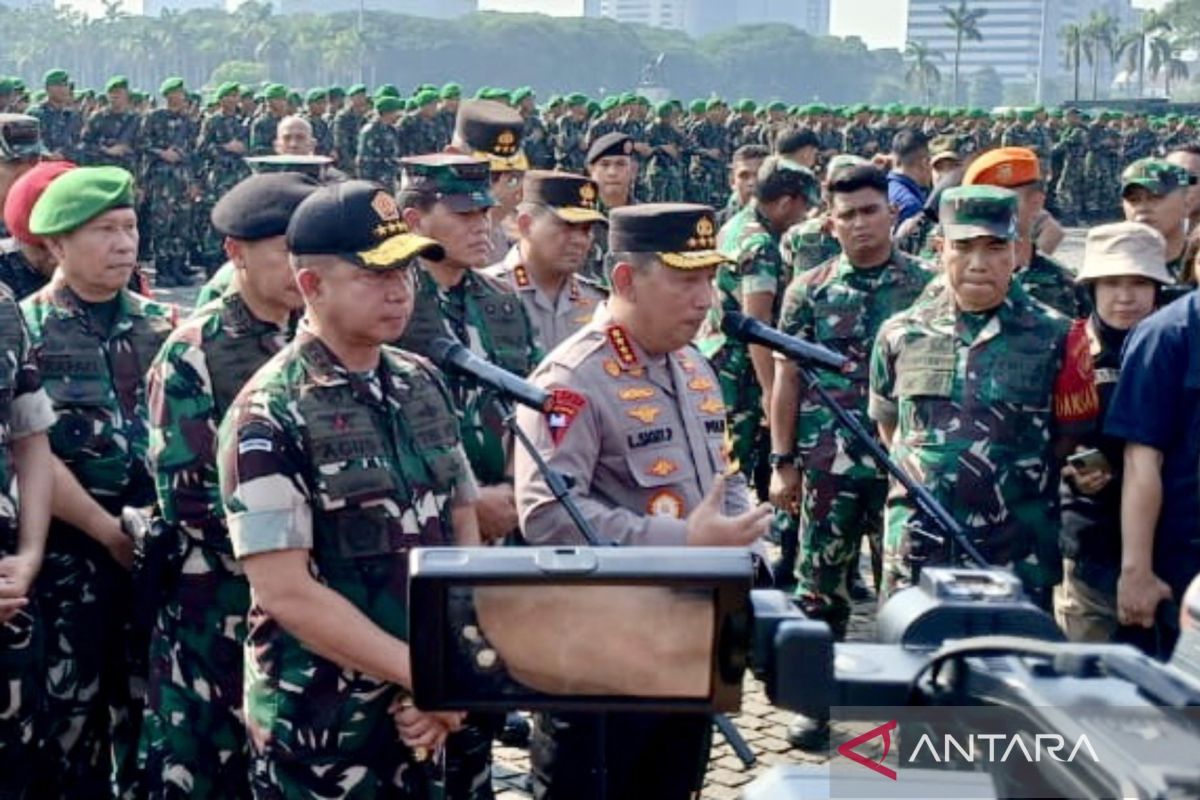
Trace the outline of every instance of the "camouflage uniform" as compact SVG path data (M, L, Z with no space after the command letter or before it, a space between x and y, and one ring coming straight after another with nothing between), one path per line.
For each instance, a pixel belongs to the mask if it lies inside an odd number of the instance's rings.
M1079 224L1083 221L1086 210L1086 156L1088 145L1088 132L1082 125L1076 124L1065 129L1056 147L1061 153L1063 158L1062 168L1056 182L1056 197L1063 215L1064 224L1070 225Z
M38 748L38 713L44 692L42 669L42 625L37 605L31 604L15 613L0 629L0 699L4 712L0 717L0 796L18 798L35 796L27 793ZM20 311L11 293L0 286L0 352L4 356L0 373L0 395L4 400L3 415L0 419L0 558L16 554L19 542L19 501L11 445L20 438L48 430L54 419L48 398L42 388L38 370Z
M1085 161L1087 174L1085 206L1088 217L1093 222L1111 221L1121 216L1119 194L1112 190L1120 185L1120 155L1121 141L1119 133L1104 122L1093 125L1089 133L1089 147Z
M555 152L558 168L567 171L578 173L585 173L587 121L576 121L572 116L566 116L560 121L555 139Z
M528 159L532 169L553 169L555 160L553 142L551 136L541 118L536 111L525 118L525 123L521 138L522 149Z
M886 473L812 392L804 392L797 412L796 445L804 488L800 517L801 542L796 594L806 613L828 620L838 636L844 635L851 609L845 583L848 568L856 562L863 532L873 539L873 552L879 552L887 484ZM839 352L855 363L855 373L846 375L821 370L813 372L842 408L854 414L867 428L867 376L872 347L879 329L888 318L910 307L935 275L931 267L894 249L888 262L879 268L856 269L844 254L796 277L787 289L780 316L780 330Z
M336 114L333 124L333 140L338 159L337 166L344 171L351 173L356 169L358 138L361 129L365 123L365 116L357 113L349 104Z
M234 554L239 558L283 548L308 548L317 580L344 597L388 635L407 640L407 561L410 548L452 544L451 502L473 501L477 491L464 457L448 395L432 367L422 359L387 347L371 379L350 373L320 340L302 329L296 340L265 365L244 389L220 427L217 454L223 500ZM288 633L259 605L249 609L244 696L252 753L251 787L256 798L342 797L347 798L425 797L429 775L398 737L389 707L399 695L400 687L343 667L312 652Z
M148 788L152 797L239 798L248 795L248 752L242 715L242 648L245 638L245 614L250 605L249 588L239 564L234 561L224 521L215 456L217 427L243 384L286 343L288 332L255 317L237 292L231 291L187 320L169 338L152 365L147 379L150 410L149 462L155 479L161 516L186 554L180 575L172 577L171 592L157 614L150 644L149 699L143 736Z
M326 120L324 116L314 114L306 109L300 116L310 123L315 143L315 154L326 155L332 154L334 145L332 126Z
M108 165L121 167L136 175L138 158L137 141L142 119L133 111L118 112L111 109L104 109L91 116L83 126L81 137L81 149L84 162L89 165ZM120 144L126 145L129 149L128 153L122 156L114 156L103 152L101 148L114 146Z
M1062 563L1057 548L1057 470L1053 446L1058 427L1054 397L1056 378L1063 366L1069 320L1032 300L1015 281L1002 304L990 313L959 312L949 287L887 321L879 332L871 362L869 415L877 421L897 425L890 452L902 469L922 483L964 528L969 539L993 565L1011 567L1030 590L1043 591L1060 580ZM911 497L897 483L889 493L884 548L884 592L889 594L913 582L921 565L947 563L949 548L916 531L937 533L921 515Z
M249 153L248 138L244 124L239 116L219 111L206 117L202 124L197 147L197 154L204 165L203 183L204 196L196 211L201 223L200 228L204 237L202 251L206 265L215 265L221 262L223 254L223 238L211 225L209 219L213 207L225 193L250 173L243 156ZM239 141L246 146L246 152L240 155L226 150L225 146L234 141Z
M46 624L44 767L38 770L39 785L33 797L107 797L111 767L119 787L129 792L136 782L134 770L144 688L135 688L145 677L131 667L127 651L132 610L130 578L97 542L64 523L53 521L37 589ZM175 309L123 289L116 297L117 312L110 330L103 333L76 294L59 278L20 304L42 369L43 382L59 418L49 432L52 450L93 498L113 514L125 506L149 506L155 493L145 460L148 438L144 373L174 324Z
M856 122L847 126L842 132L841 152L868 158L873 155L876 141L873 131L867 126Z
M841 246L837 239L826 230L826 218L820 217L806 220L790 227L781 238L780 249L782 260L792 275L796 276L825 262L841 253Z
M1158 141L1153 131L1147 128L1143 129L1134 128L1124 139L1121 155L1121 164L1122 168L1138 160L1154 155L1156 150Z
M0 281L14 296L17 301L22 300L40 289L48 283L49 279L35 268L20 250L19 244L14 238L0 239Z
M356 151L356 174L360 179L378 182L393 192L395 186L399 159L402 155L400 135L396 127L376 118L363 127L359 135Z
M1075 283L1075 276L1065 267L1056 261L1035 252L1031 263L1014 274L1014 281L1020 284L1032 298L1068 317L1074 319L1087 318L1091 313L1092 307L1090 291Z
M781 259L778 236L772 233L769 223L753 202L732 218L721 232L721 251L734 261L718 267L715 283L721 307L712 311L698 339L699 349L710 362L718 377L725 405L728 411L730 458L750 481L771 449L762 406L762 389L756 377L747 344L728 337L720 330L720 318L725 311L742 311L745 295L768 292L773 298L771 325L776 323L791 274Z
M83 118L79 111L70 106L55 106L47 101L29 108L25 113L38 119L40 123L42 143L48 152L60 154L64 159L78 162L80 158L80 142L83 125Z
M189 192L194 181L192 124L185 113L159 108L149 114L144 123L141 145L146 163L142 187L145 193L147 228L150 240L148 249L154 260L157 274L168 278L182 278L187 266L190 240L192 235L191 216L193 208ZM174 163L168 162L152 151L173 148L182 155L182 159Z
M249 155L269 155L274 153L274 142L276 138L278 125L282 118L267 111L254 118L249 127L249 138L250 150Z
M1030 148L1035 140L1032 131L1020 122L1015 122L1007 127L1002 134L1000 138L1001 147L1015 147Z
M655 150L650 157L645 176L648 201L653 202L681 202L684 198L686 173L685 165L688 157L686 137L676 126L657 120L647 129L647 143ZM660 149L666 145L673 145L678 149L679 155L676 159Z
M205 284L199 290L194 307L197 311L223 295L233 282L236 270L232 262L227 261L218 268Z
M705 118L693 128L688 137L688 148L692 154L692 158L687 195L689 201L719 208L724 204L729 185L727 162L730 155L725 128ZM720 157L714 158L699 151L715 149L719 151Z

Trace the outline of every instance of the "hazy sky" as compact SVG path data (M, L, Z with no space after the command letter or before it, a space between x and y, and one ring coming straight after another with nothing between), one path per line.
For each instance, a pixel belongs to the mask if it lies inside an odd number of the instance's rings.
M905 39L907 0L831 0L831 33L838 36L858 35L871 47L902 47ZM547 14L568 15L580 14L583 0L480 0L481 10L534 11ZM1134 7L1162 7L1166 0L1133 0Z

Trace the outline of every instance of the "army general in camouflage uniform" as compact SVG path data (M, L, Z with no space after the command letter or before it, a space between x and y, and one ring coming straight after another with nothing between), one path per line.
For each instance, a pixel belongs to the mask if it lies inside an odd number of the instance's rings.
M306 306L306 322L294 341L266 364L242 390L220 428L217 458L231 544L253 589L246 649L245 706L253 757L251 784L255 798L426 797L433 774L411 748L437 748L461 718L455 714L425 714L403 701L411 685L406 608L408 552L414 547L478 542L474 505L478 491L464 454L450 397L437 373L425 359L382 345L400 337L414 306L414 257L438 248L434 241L408 233L392 197L369 182L350 181L324 187L306 199L293 215L287 241Z
M217 428L241 387L288 339L302 301L290 266L284 234L293 209L319 186L315 181L292 172L248 177L223 197L212 212L212 226L224 237L235 269L233 283L221 298L202 308L172 333L151 367L147 380L150 412L149 462L154 476L162 518L182 556L178 575L168 576L172 590L158 613L150 644L149 702L143 736L149 797L238 798L248 795L248 748L242 716L242 651L250 589L231 551L217 477L216 448Z
M125 289L135 266L137 239L132 176L118 167L85 167L66 172L49 185L33 209L30 231L44 238L59 264L53 281L21 304L37 352L44 384L58 416L50 432L51 449L64 466L55 469L55 517L38 586L47 628L44 760L34 797L107 797L110 775L122 792L133 791L137 781L134 766L142 709L132 683L137 676L126 654L132 610L128 569L133 547L113 517L124 506L150 506L154 487L145 462L148 438L144 374L174 324L175 310Z
M1017 196L1009 190L984 185L947 190L938 213L946 242L941 257L948 284L936 295L889 319L879 332L871 362L869 411L898 465L930 491L962 525L968 537L990 563L1011 568L1038 602L1048 604L1048 590L1061 579L1062 560L1057 548L1057 502L1058 460L1071 427L1091 422L1098 409L1085 340L1068 343L1069 320L1033 300L1011 277L1016 263L1011 243L1016 234ZM952 544L929 526L903 488L894 482L888 500L884 547L884 593L890 594L914 581L921 566L948 563Z

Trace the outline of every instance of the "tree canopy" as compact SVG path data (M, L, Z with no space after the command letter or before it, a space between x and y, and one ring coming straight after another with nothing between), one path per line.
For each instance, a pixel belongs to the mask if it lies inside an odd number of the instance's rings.
M555 18L533 14L478 13L454 20L419 18L370 10L360 32L357 13L275 15L268 4L252 0L230 13L215 9L163 13L157 17L126 15L111 3L105 16L90 19L70 10L41 7L17 11L0 5L0 70L36 82L47 68L67 68L78 86L100 87L112 74L125 74L135 86L153 90L166 75L181 75L192 88L210 85L215 69L232 61L263 64L266 79L298 87L354 83L361 78L371 85L389 81L407 90L419 83L461 82L468 91L482 85L511 87L528 85L543 93L581 91L594 95L634 89L645 65L663 52L662 81L674 96L743 96L799 102L855 102L877 95L884 84L890 99L917 101L924 99L915 87L896 97L895 77L906 69L897 50L869 50L859 38L814 37L785 24L740 27L693 41L682 33L594 18ZM243 64L237 71L256 75Z

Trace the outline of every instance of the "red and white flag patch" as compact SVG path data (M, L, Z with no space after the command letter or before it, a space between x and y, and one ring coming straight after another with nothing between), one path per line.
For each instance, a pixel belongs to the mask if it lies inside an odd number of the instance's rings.
M553 443L557 447L566 435L577 416L586 406L586 398L582 395L569 389L561 388L553 388L551 392L551 406L547 414L548 425Z

